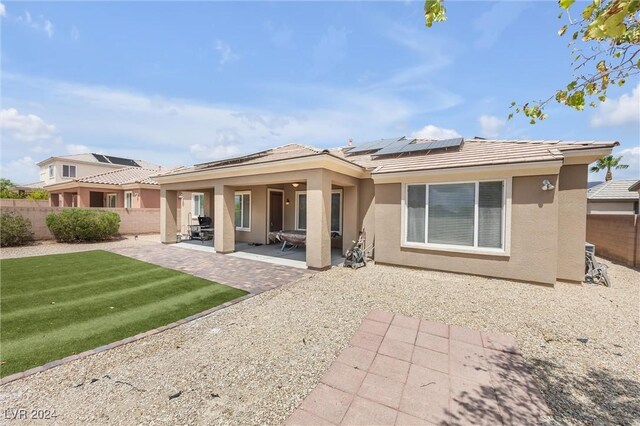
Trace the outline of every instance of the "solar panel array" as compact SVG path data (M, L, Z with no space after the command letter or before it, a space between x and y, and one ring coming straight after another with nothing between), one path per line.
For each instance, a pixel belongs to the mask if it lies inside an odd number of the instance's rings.
M395 142L402 141L406 141L405 137L382 139L365 143L361 145L352 148L347 152L350 154L355 153L359 153L378 150L384 148L389 145Z
M136 167L141 167L136 161L130 159L124 158L105 155L93 153L92 155L100 162L103 163L120 165Z
M384 148L379 150L373 154L377 156L404 153L426 151L437 149L443 149L447 148L458 147L462 144L463 140L462 138L456 138L452 139L442 140L428 142L416 143L412 140L410 141L406 140L404 144L392 144Z

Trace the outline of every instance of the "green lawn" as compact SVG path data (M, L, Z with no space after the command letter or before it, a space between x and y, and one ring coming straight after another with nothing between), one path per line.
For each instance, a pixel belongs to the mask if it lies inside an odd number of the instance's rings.
M85 252L4 260L0 261L0 328L0 377L29 369L60 358L104 345L178 320L247 294L243 291L186 274L104 251Z

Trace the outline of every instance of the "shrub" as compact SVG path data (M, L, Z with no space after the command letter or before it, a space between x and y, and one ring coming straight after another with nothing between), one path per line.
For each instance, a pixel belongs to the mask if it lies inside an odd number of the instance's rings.
M26 198L28 199L39 200L48 200L49 198L49 194L46 190L42 189L35 189L35 190L28 194L27 194Z
M120 223L120 218L117 213L97 210L75 209L66 209L59 213L52 213L47 216L46 221L47 226L57 240L61 242L78 242L101 241L105 240L117 235Z
M2 213L0 216L0 246L2 247L24 245L33 241L32 225L30 220L21 216L22 215L11 213Z

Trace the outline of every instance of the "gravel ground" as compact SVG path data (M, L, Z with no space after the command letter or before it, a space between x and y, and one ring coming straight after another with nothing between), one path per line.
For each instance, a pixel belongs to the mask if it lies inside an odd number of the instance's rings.
M137 239L132 235L123 235L120 239L96 243L71 244L65 243L58 243L52 240L38 241L30 245L15 247L8 247L0 249L0 259L4 259L35 256L95 250L109 250L115 248L123 247L140 246L150 244L157 244L160 240L159 234L148 234L144 235L139 235Z
M267 292L205 318L122 347L95 355L4 386L0 393L0 408L55 409L58 424L215 424L226 425L281 424L311 390L355 332L363 316L373 308L515 335L558 424L632 424L640 419L640 384L638 374L640 347L637 343L640 272L614 264L609 268L614 288L560 284L553 288L453 274L372 265L358 271L336 268ZM576 339L587 338L586 344Z

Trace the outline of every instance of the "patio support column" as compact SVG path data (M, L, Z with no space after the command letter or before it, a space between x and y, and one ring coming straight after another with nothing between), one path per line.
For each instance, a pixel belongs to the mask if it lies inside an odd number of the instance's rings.
M322 270L329 269L331 265L330 210L331 212L331 190L332 188L330 175L322 169L311 171L307 183L307 225L306 248L306 256L307 268L315 270Z
M161 187L160 194L160 226L161 242L164 244L176 243L177 223L177 191L173 190L166 190Z
M343 212L342 235L342 253L343 255L353 246L353 241L357 241L359 236L358 221L358 186L348 186L343 188Z
M235 228L234 201L235 191L233 187L217 184L214 189L215 193L214 200L214 245L216 252L224 254L233 252L235 249Z

